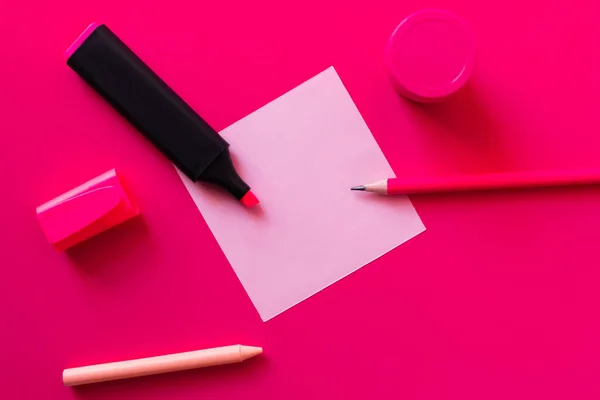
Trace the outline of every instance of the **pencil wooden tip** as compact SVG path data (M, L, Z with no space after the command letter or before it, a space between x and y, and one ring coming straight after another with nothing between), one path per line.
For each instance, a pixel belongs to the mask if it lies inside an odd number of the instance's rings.
M242 361L256 356L262 354L263 350L262 347L248 346L241 345L240 348L240 354Z
M361 186L355 186L350 189L352 190L362 191L366 190L365 186L363 185L359 185Z

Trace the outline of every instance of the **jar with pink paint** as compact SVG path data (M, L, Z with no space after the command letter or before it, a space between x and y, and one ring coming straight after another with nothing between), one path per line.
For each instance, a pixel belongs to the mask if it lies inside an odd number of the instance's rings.
M428 9L413 13L400 23L392 34L387 45L385 55L386 66L392 81L397 91L406 98L419 102L434 102L442 100L454 93L464 86L470 78L475 64L476 50L474 35L467 23L453 13L438 9Z

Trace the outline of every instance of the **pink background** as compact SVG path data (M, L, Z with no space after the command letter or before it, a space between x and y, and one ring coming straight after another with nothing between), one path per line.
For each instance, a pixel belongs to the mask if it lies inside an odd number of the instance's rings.
M597 96L600 87L599 8L597 0L477 2L464 0L398 2L377 0L350 2L341 0L201 2L173 1L109 1L4 2L0 8L0 84L1 94L0 175L3 185L0 213L0 299L2 322L0 333L0 397L10 399L179 398L183 399L300 398L505 399L591 399L600 397L600 306L598 239L600 187L491 193L417 196L411 197L428 230L422 235L267 323L263 324L174 169L66 66L61 54L90 21L104 21L217 129L223 128L333 64L397 174L421 175L599 167L600 125ZM446 104L423 107L407 103L394 94L383 67L383 47L394 26L408 13L432 5L453 10L472 24L479 44L478 64L469 88ZM35 206L113 167L119 169L144 215L63 254L48 245L35 219ZM265 346L265 357L244 364L71 389L62 387L60 375L64 367L236 343Z

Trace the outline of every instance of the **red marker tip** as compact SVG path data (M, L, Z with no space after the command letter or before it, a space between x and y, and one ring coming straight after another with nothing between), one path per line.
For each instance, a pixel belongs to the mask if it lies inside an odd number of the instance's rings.
M256 196L251 192L253 191L248 191L240 200L241 203L245 206L249 208L253 207L260 203L260 202Z

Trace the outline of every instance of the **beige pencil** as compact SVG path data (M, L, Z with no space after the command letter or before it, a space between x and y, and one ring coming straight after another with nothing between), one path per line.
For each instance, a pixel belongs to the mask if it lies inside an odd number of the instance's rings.
M243 362L262 353L262 347L236 345L221 347L138 359L66 369L63 372L63 382L65 386L71 386L129 378L165 373L198 368Z

